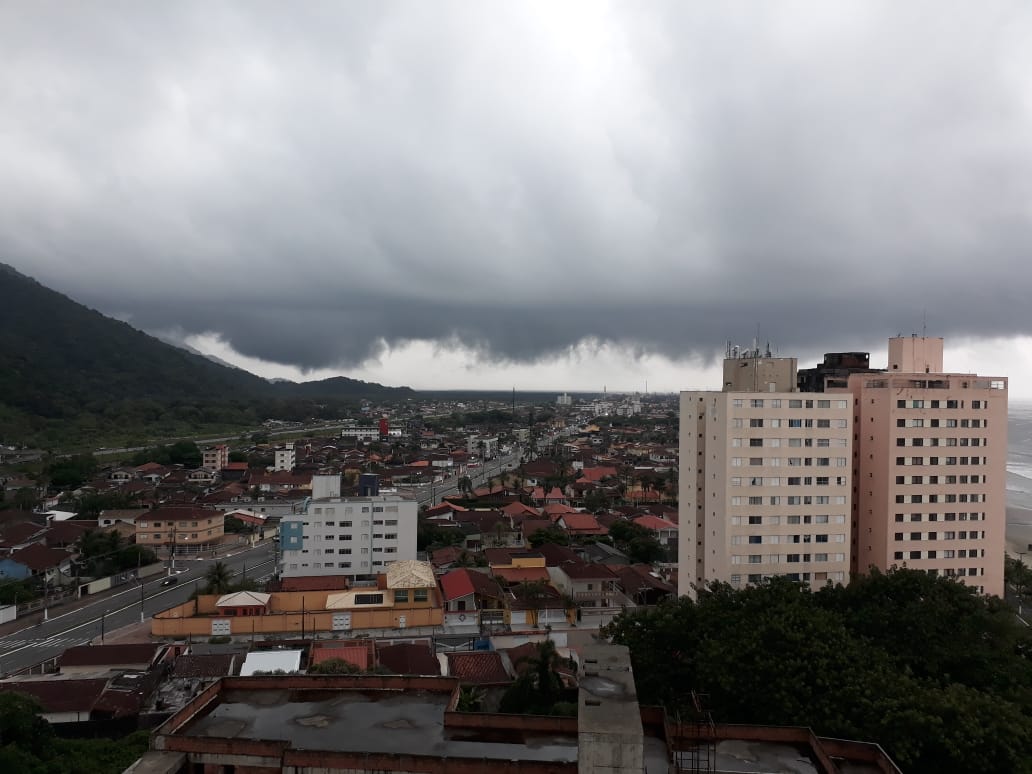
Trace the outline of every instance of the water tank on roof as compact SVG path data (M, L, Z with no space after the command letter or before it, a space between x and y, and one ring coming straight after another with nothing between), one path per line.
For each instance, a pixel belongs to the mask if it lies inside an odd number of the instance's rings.
M358 486L359 492L359 496L366 497L375 496L379 495L379 476L375 474L370 474L366 473L359 476L359 482Z

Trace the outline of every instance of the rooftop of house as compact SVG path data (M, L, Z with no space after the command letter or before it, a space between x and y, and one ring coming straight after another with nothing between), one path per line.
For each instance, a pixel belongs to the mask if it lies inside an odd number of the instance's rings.
M40 572L58 567L64 562L70 560L71 556L67 550L47 547L39 543L33 543L9 555L10 560L26 567L35 572Z
M108 677L84 679L56 679L51 675L48 679L39 678L31 680L8 681L0 684L0 692L13 692L36 699L45 713L89 712L106 688L109 681Z
M329 660L336 659L345 661L362 670L369 669L375 662L374 646L372 641L345 641L315 642L310 653L310 664L321 664Z
M429 562L414 560L403 560L390 563L386 569L386 585L388 589L423 588L436 588L437 585L432 566Z
M18 522L14 523L10 523L0 526L0 547L11 547L26 542L44 531L45 527L41 525L30 522Z
M678 525L663 518L650 514L646 514L633 519L633 523L651 530L655 531L678 530Z
M154 643L137 643L133 644L111 644L75 646L64 651L58 660L58 669L68 667L98 667L128 665L150 665L166 646Z
M450 601L474 594L497 599L502 597L501 591L496 581L484 573L460 567L447 573L440 578L441 585L445 601Z
M571 580L617 580L617 575L608 565L584 562L580 560L575 560L562 563L558 568L568 576Z
M178 657L174 664L172 676L176 678L216 678L232 674L237 657L232 654L186 654Z
M471 652L455 652L447 653L449 675L458 678L463 684L496 684L512 682L512 678L506 670L500 653L496 651L475 651Z
M440 663L431 651L429 645L424 643L400 643L389 645L377 645L377 657L380 664L395 673L403 675L440 675Z

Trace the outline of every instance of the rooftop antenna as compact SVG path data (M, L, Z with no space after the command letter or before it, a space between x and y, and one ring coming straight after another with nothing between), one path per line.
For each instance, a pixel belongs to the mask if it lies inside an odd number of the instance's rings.
M927 309L923 309L922 332L922 338L926 338L927 328Z

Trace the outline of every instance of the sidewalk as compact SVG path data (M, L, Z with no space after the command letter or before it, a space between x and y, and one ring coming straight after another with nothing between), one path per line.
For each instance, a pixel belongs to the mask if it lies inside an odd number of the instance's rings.
M66 600L62 604L49 608L50 618L66 614L127 591L139 588L135 582L115 587L96 594ZM33 626L42 619L42 611L25 614L13 621L0 625L0 638ZM215 552L215 559L222 558L228 554L260 547L276 538L256 542L253 547L245 543L235 542L222 545ZM176 561L190 561L213 560L212 552L205 552L196 556L177 556ZM145 579L146 583L160 576ZM162 561L167 562L167 557Z

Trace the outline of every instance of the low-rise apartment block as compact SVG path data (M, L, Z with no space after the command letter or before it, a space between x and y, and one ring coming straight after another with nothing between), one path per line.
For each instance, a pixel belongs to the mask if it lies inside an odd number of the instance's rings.
M281 518L279 535L280 547L279 575L284 578L317 575L346 575L352 577L370 577L380 572L391 562L416 559L418 502L392 494L380 495L374 486L362 497L340 497L339 476L316 476L313 480L313 499L305 503L300 513L285 515Z

